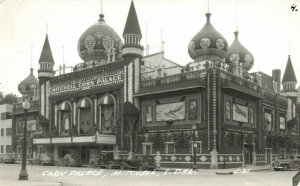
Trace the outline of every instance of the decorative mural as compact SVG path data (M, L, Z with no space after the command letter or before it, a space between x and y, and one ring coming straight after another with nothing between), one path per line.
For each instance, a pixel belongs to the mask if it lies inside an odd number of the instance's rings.
M254 124L254 111L253 107L250 107L249 110L249 124Z
M153 106L151 105L147 105L146 108L146 122L152 122L153 118Z
M231 120L231 102L230 101L226 101L225 104L225 119L227 120Z
M285 130L286 126L286 121L285 117L281 116L280 117L280 129Z
M156 121L164 121L177 120L181 120L185 119L185 102L175 102L173 103L169 103L156 105Z
M264 115L264 130L271 131L273 131L273 123L272 114L269 112L265 112Z
M198 115L197 112L198 114L197 110L198 110L197 104L197 100L190 100L189 103L189 120L196 120Z
M247 124L248 120L248 108L249 107L245 106L239 104L233 103L233 120L235 121L242 122L246 122Z

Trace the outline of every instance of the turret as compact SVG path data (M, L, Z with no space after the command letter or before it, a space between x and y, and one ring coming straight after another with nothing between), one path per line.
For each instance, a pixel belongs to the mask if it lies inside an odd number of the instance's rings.
M123 33L123 36L125 44L123 45L122 52L122 56L124 59L129 58L131 58L142 57L143 53L143 47L140 42L142 38L142 35L138 19L133 1L131 1L130 9L128 15L127 19Z
M54 76L53 66L55 65L54 60L52 54L51 49L48 38L48 34L46 34L46 36L42 50L39 61L39 63L38 78L40 79L40 83L43 83L49 79Z
M50 107L49 103L50 87L50 78L54 76L54 72L53 67L55 63L52 54L48 38L48 37L47 33L46 36L42 50L39 61L39 71L38 69L39 86L40 110L40 114L44 116L48 119L49 119L49 111Z
M296 109L297 95L297 91L296 87L297 81L296 77L291 60L290 55L289 55L284 75L282 81L283 89L281 93L281 95L286 96L288 99L287 117L287 121L291 120L291 119L295 118L296 114Z
M296 96L296 87L297 81L296 77L291 60L290 55L289 55L284 75L282 81L283 88L282 92L287 96L294 97Z

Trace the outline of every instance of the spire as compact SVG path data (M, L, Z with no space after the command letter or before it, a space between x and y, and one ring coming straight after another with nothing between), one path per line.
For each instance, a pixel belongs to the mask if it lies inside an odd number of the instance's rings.
M127 34L134 34L142 36L142 34L140 28L138 19L135 8L133 1L131 1L130 9L128 15L127 19L123 33L123 36Z
M54 61L51 50L48 38L48 34L46 34L46 36L43 47L39 61L40 62L49 62L54 64Z
M282 83L289 82L293 82L297 83L297 79L295 74L291 60L290 55L288 55L288 59L284 75L282 81Z

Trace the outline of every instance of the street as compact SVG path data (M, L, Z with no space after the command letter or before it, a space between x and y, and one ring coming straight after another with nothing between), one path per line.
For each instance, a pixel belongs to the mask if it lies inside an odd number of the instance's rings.
M112 170L81 167L67 167L43 166L27 165L27 168L29 176L29 180L55 182L62 182L64 186L79 186L83 185L96 186L116 186L120 185L125 186L141 186L139 185L148 186L164 186L168 185L173 186L216 186L220 185L225 186L241 186L245 185L264 186L269 185L288 186L292 185L292 177L298 172L294 170L288 171L274 171L270 170L250 172L244 171L238 171L231 175L223 174L225 175L217 175L216 172L224 173L229 172L225 169L215 170L208 170L202 169L196 172L192 171L188 169L184 169L173 171L167 169L164 171L130 171ZM17 180L21 165L19 164L0 164L0 184L1 186L10 181L8 180Z

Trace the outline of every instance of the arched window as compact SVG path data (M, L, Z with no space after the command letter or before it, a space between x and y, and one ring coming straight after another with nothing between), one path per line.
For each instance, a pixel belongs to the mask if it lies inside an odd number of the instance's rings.
M79 110L79 133L82 134L91 134L95 132L93 128L94 128L92 121L92 103L90 99L88 98L83 98L77 103L77 107Z
M115 99L112 94L107 94L103 96L98 100L99 110L99 127L102 133L112 133L114 132L115 120L116 120L115 118L116 108Z
M72 110L71 103L68 101L64 101L58 105L58 111L59 127L60 135L66 136L64 135L70 135L71 133L72 125L71 127L71 122Z

